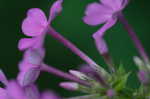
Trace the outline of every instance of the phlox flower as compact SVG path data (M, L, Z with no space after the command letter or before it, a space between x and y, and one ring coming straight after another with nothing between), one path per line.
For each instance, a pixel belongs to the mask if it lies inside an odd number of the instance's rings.
M26 86L33 83L37 79L39 74L40 74L40 66L43 62L43 60L45 56L44 41L45 35L46 37L47 30L51 22L56 16L59 12L60 13L62 8L61 5L63 1L64 0L57 0L52 6L50 10L50 12L49 19L47 19L44 13L41 9L37 8L33 8L28 10L27 15L27 16L23 21L22 25L22 29L23 33L27 36L29 36L32 38L24 38L19 41L18 47L21 51L25 51L23 59L20 63L19 66L20 72L18 76L18 80L19 82L22 86Z
M85 13L85 17L83 19L85 23L90 25L95 26L101 24L106 24L101 28L94 34L96 38L96 35L103 36L104 32L115 24L117 20L117 14L122 11L127 4L128 4L128 0L100 0L101 3L92 3L88 5L86 10Z
M127 5L129 1L130 0L100 0L101 3L92 3L88 5L86 11L85 10L85 15L83 19L83 21L87 24L94 26L101 24L104 24L98 31L93 34L93 37L96 41L97 39L103 37L106 31L107 30L113 26L117 21L118 20L122 23L125 29L128 33L138 51L141 56L146 63L149 63L149 58L142 44L138 38L134 30L128 22L124 16L122 12L122 11ZM98 46L103 46L100 44L95 44ZM99 52L101 52L100 49Z
M128 4L128 0L100 0L100 3L96 2L92 3L88 5L85 12L85 17L84 15L83 20L86 24L94 26L101 24L105 24L102 27L93 34L93 37L95 41L95 46L96 44L97 49L99 52L103 57L106 63L109 67L110 72L115 72L114 66L112 65L114 65L111 57L109 53L107 45L103 37L106 31L107 30L113 26L117 21L118 19L118 15L120 15L122 11L126 6Z

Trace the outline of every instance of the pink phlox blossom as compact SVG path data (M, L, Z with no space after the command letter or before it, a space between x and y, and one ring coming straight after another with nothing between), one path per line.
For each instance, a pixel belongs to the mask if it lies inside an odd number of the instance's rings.
M0 70L0 81L3 85L4 83L4 88L0 88L0 99L61 99L60 97L53 92L51 91L45 91L41 93L39 91L35 84L32 84L24 87L20 86L20 84L15 80L7 80L7 79L4 73Z
M30 84L34 83L34 82L38 77L40 73L40 66L43 62L43 61L45 54L45 50L43 46L45 35L46 37L46 33L51 21L55 18L57 14L61 12L62 8L61 3L62 5L63 0L57 0L52 6L50 10L50 13L48 21L44 13L41 9L37 8L33 8L28 10L27 15L27 16L23 21L22 25L22 29L23 33L27 36L29 36L32 38L24 38L19 41L18 48L21 50L25 50L24 56L22 61L21 61L19 65L20 71L19 76L18 74L18 79L19 83L23 86L26 86Z
M85 12L85 17L84 15L83 21L87 24L94 26L101 24L103 24L105 25L101 28L95 33L94 34L93 36L96 37L96 35L98 35L102 37L103 36L105 31L110 28L116 23L117 19L117 13L121 12L125 7L128 3L128 0L100 0L101 3L97 3L97 2L89 4L87 7L86 11Z

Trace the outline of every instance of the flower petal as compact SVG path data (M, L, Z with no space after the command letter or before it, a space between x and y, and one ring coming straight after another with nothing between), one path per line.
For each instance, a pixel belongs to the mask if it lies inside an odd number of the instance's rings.
M62 6L63 0L57 0L52 6L50 9L49 22L48 20L49 25L51 21L55 19L54 18L62 11Z
M22 71L21 70L17 78L18 81L21 86L23 86L23 87L34 83L34 80L35 82L38 77L40 73L40 69L35 67L35 68L32 67L26 70Z
M44 30L47 25L47 21L46 17L44 13L41 9L35 8L30 9L27 13L27 18L25 18L22 24L22 30L25 35L30 36L36 36L42 34Z
M40 65L42 62L45 55L45 50L43 48L40 48L36 49L29 49L25 51L24 58L23 60L31 64L36 65Z
M40 99L40 94L36 86L34 85L30 85L24 88L26 96L29 98L27 99Z
M25 95L23 88L15 81L10 81L6 89L7 89L7 91L8 95L12 98L10 99L28 99Z
M89 15L91 16L87 16L83 17L83 20L86 24L94 26L105 23L109 18L112 18L110 16L96 15Z
M1 88L0 89L0 99L8 99L7 94L5 89Z
M115 23L116 23L117 19L109 19L111 20L107 21L107 23L102 26L97 32L93 34L93 36L95 39L98 35L98 37L102 37L104 35L105 31L112 27Z
M34 38L22 38L19 42L18 46L19 50L24 50L33 46L36 41L36 39Z
M111 14L113 10L106 6L96 2L95 2L93 3L92 3L87 6L85 14L88 15L93 15L102 14L100 15L107 14Z
M61 98L57 96L54 92L48 91L44 91L46 92L43 92L40 99L61 99Z
M93 3L88 5L85 14L86 12L86 15L83 19L83 20L86 24L93 25L98 25L104 23L112 17L112 13L111 9L105 6L98 3Z
M123 0L100 0L103 4L108 6L111 7L114 11L119 10L122 8L122 4Z

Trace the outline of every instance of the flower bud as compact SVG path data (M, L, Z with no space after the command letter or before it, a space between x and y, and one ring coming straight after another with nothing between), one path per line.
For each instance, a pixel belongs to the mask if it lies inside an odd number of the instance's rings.
M60 83L60 85L61 87L66 89L69 90L74 91L78 89L79 87L78 83L72 82L64 82Z
M87 80L90 79L90 78L86 76L86 75L81 72L74 70L70 70L69 72L74 76L78 78L83 80Z

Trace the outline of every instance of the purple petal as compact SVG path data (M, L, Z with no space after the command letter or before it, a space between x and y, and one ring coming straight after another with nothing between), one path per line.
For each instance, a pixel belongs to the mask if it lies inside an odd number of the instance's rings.
M86 15L83 19L83 20L86 24L93 25L98 25L104 23L112 17L112 13L113 13L111 9L108 7L104 5L102 5L98 3L91 3L93 4L89 4L87 7L86 12L85 10Z
M50 91L47 91L43 93L42 94L40 99L60 99L60 97L59 97L54 93Z
M97 37L95 40L96 46L98 50L100 53L100 54L104 55L104 54L108 53L108 49L107 45L105 41L102 37Z
M94 26L105 23L105 22L112 17L108 16L105 16L101 15L103 16L99 15L90 15L92 16L87 16L83 17L83 20L86 24Z
M0 89L0 99L8 99L8 96L5 89L1 88Z
M93 37L96 38L98 37L96 36L100 37L104 37L103 36L107 29L108 30L110 28L116 23L117 19L110 19L109 22L108 20L106 24L103 25L105 26L103 26L95 33L94 33Z
M103 4L109 6L110 7L115 11L120 10L122 8L122 4L123 0L100 0Z
M42 62L45 55L45 52L43 48L40 48L36 49L30 49L26 50L26 51L24 55L24 60L29 63L32 64L36 65L40 65Z
M87 6L85 14L88 15L93 15L102 14L100 15L108 14L112 14L112 12L113 10L106 6L95 2L96 3L92 3Z
M10 81L7 87L7 90L8 94L11 98L12 99L29 99L27 98L26 97L24 91L22 88L23 87L19 87L21 86L15 81Z
M33 84L37 79L38 78L40 73L40 69L36 67L31 67L31 68L21 71L20 72L17 78L18 81L21 86L25 86Z
M35 44L36 40L35 38L24 38L20 40L18 46L19 50L24 50L31 47Z
M44 13L41 9L35 8L30 9L27 13L27 18L25 18L22 24L22 30L25 35L30 36L37 36L42 34L43 32L44 34L44 30L47 25L47 21L46 17Z
M109 8L105 6L98 3L91 3L93 4L89 4L87 8L85 14L86 12L86 15L83 19L83 20L86 24L93 25L98 25L104 23L112 17L112 10Z
M129 0L123 0L122 3L122 9L126 7L126 6L129 2Z
M62 8L62 6L63 0L57 0L52 6L50 9L50 14L48 23L50 23L60 12L61 14Z
M31 85L29 86L28 86L24 88L26 95L28 98L29 99L40 99L40 95L38 90L36 86L35 85Z

